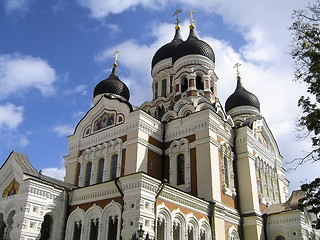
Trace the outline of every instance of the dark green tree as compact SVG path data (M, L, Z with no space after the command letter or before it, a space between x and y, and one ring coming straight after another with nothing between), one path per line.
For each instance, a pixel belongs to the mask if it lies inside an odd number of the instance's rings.
M295 62L295 80L306 83L307 87L307 96L301 96L298 103L302 110L302 116L298 119L298 124L301 128L306 130L307 134L311 139L312 145L312 149L308 154L301 158L296 159L299 165L309 160L314 161L320 161L320 111L319 107L320 103L320 31L319 27L320 19L320 0L312 1L304 10L294 10L293 17L294 22L290 28L293 38L293 43L291 55ZM306 192L306 196L300 200L300 207L306 209L317 217L313 223L315 228L320 229L320 178L316 178L312 183L303 184L300 189Z
M320 111L319 107L320 99L320 31L319 27L320 19L320 0L317 0L307 6L306 9L300 10L295 10L293 13L293 18L294 22L290 28L293 38L291 55L295 62L295 80L306 83L307 87L307 96L301 96L298 102L298 106L300 106L302 110L302 116L298 119L298 124L302 129L306 129L307 135L311 138L312 144L312 150L302 158L298 158L298 165L303 163L306 161L316 161L320 160Z
M306 184L303 184L300 189L306 192L306 196L303 198L299 200L301 209L302 208L306 208L309 212L313 213L316 218L313 222L313 226L317 229L320 229L320 178L316 178L315 180L310 183Z

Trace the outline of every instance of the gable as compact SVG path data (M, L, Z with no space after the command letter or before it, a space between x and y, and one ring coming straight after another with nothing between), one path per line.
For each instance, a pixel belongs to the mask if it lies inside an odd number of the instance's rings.
M106 129L110 129L120 125L124 123L132 109L128 104L118 99L113 98L109 98L106 96L102 96L98 102L92 107L80 121L76 127L73 135L68 138L73 136L77 138L85 138L90 136L101 132Z

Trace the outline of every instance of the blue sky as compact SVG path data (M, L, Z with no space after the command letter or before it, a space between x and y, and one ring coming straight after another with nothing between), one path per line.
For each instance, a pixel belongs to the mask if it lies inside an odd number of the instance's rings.
M175 19L172 15L177 8L183 11L180 15L183 39L188 36L188 12L192 9L197 12L194 16L197 35L211 45L216 55L216 73L218 77L218 95L223 105L229 95L233 93L236 85L234 63L241 62L240 71L244 86L259 97L261 105L261 111L278 142L284 161L289 161L304 154L304 150L309 149L309 141L296 141L295 123L300 111L297 105L298 97L305 92L305 85L293 82L293 62L289 55L291 39L288 29L292 21L291 16L292 10L304 7L306 1L296 0L269 1L177 0L75 0L71 1L49 0L0 0L0 165L4 162L10 152L14 150L27 154L31 162L38 170L42 169L44 173L60 177L63 172L63 156L69 154L66 137L71 134L77 123L92 105L92 95L95 84L109 76L113 61L113 52L119 48L118 74L130 89L131 97L130 102L138 106L151 99L151 59L156 50L173 38ZM291 190L299 187L301 181L310 180L318 175L320 164L307 164L286 175L291 182Z

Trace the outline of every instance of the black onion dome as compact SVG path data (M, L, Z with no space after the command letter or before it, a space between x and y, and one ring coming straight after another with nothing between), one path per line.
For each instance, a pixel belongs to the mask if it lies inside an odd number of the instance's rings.
M118 77L116 69L117 65L115 63L112 70L112 71L110 75L107 79L103 80L95 87L93 96L95 97L100 94L109 94L107 93L115 94L121 96L127 100L128 102L130 97L130 93L128 88Z
M153 57L152 62L152 68L159 62L167 58L171 58L173 53L177 46L183 42L180 31L180 27L178 26L177 25L175 35L172 41L171 42L164 45L160 48L157 51Z
M229 97L226 102L225 107L226 112L236 107L243 106L249 106L254 107L260 111L260 104L258 98L253 94L247 91L242 85L240 76L238 76L237 79L237 86L235 92L231 95Z
M188 39L179 45L174 52L172 58L172 62L174 63L180 58L184 56L196 54L194 55L200 55L208 57L208 58L214 62L215 62L215 55L213 50L210 46L210 45L205 42L201 40L196 36L195 31L193 25L191 25L190 28L190 33Z

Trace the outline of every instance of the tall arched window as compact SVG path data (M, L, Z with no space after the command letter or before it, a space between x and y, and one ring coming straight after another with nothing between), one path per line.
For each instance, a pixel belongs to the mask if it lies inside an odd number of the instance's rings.
M194 232L193 228L189 228L188 231L188 240L194 240Z
M74 222L73 237L72 239L75 240L80 240L81 236L82 222L80 221L78 222Z
M13 217L15 214L15 210L12 210L9 214L7 218L7 225L4 231L4 233L3 240L10 240L10 234L12 230L13 224Z
M179 224L175 224L177 225L174 225L173 232L173 240L178 240L182 239L180 238L181 232L180 234L181 230L181 226Z
M88 162L86 165L85 178L84 186L89 186L90 184L91 172L92 166L92 162Z
M177 157L177 185L181 185L185 184L185 158L184 154L179 154Z
M229 176L230 172L229 171L228 159L225 155L224 160L224 170L225 184L227 188L230 188L230 180Z
M97 183L101 183L103 179L103 175L104 163L104 161L105 163L104 158L100 158L98 162L98 166L97 177Z
M188 88L188 81L186 77L184 77L181 81L181 93L186 92Z
M206 232L205 231L201 231L200 234L200 240L206 240Z
M111 158L110 174L110 179L113 179L117 177L117 170L118 158L118 154L113 154Z
M90 230L89 240L96 240L98 239L99 223L99 219L91 219Z
M52 230L53 222L53 217L47 214L44 217L43 224L42 222L40 236L40 240L47 240L51 239Z
M167 88L167 80L165 79L162 80L161 92L161 96L165 97L166 96Z
M203 80L200 76L196 76L196 89L199 90L204 90L204 85Z
M165 238L164 239L165 235L165 224L164 220L162 220L158 219L157 224L157 240L164 240Z
M116 240L117 238L117 233L118 223L118 219L116 215L113 219L110 215L109 219L108 230L108 240Z
M160 120L161 120L161 119L165 112L165 108L162 106L157 106L157 119Z

